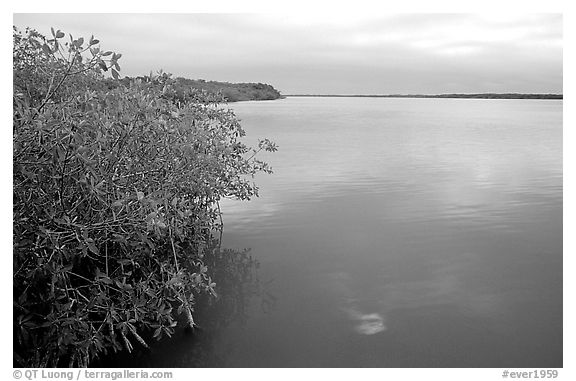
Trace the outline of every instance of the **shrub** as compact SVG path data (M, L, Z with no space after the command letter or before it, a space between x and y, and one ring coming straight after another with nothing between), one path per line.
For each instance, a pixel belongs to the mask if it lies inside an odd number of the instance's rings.
M118 80L120 54L100 50L98 40L70 37L70 42L64 44L62 31L53 31L51 40L30 29L24 33L14 30L14 74L13 153L14 356L16 365L34 367L57 366L86 366L99 354L148 345L143 338L149 332L156 338L172 334L179 314L184 314L190 327L194 326L194 301L201 292L215 295L215 286L205 260L214 254L210 235L222 226L218 201L223 197L249 199L259 191L252 181L254 173L271 171L270 166L254 157L261 150L276 151L275 144L264 138L255 149L240 141L245 134L233 112L217 107L221 99L192 90L184 96L175 97L174 82L167 74L152 75L143 79L111 85L102 73L107 70Z

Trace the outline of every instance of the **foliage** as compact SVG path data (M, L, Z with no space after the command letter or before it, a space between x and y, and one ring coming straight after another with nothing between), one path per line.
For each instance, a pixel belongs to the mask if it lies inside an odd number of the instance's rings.
M14 27L13 36L13 66L15 105L20 106L24 101L23 110L32 109L36 112L40 112L47 102L60 102L72 93L83 89L97 87L102 80L101 72L110 70L111 74L117 79L120 68L117 62L122 56L110 51L100 51L99 41L92 36L86 43L83 38L75 39L69 34L70 43L62 41L65 36L63 32L51 30L53 38L47 39L34 30L26 29L25 35Z
M244 101L251 100L272 100L282 98L280 92L270 85L261 83L234 83L199 80L195 80L179 77L176 80L175 88L178 94L185 92L190 89L195 89L203 91L209 94L221 94L224 99L228 102Z
M275 151L277 146L267 139L261 140L258 148L247 147L241 140L245 134L233 112L218 107L218 100L191 89L184 98L177 96L174 79L163 73L114 87L102 76L105 70L118 79L120 54L100 50L98 40L69 37L71 42L63 43L64 33L53 30L51 40L30 29L24 33L14 30L13 190L14 324L14 355L16 365L34 367L57 366L86 366L101 353L148 345L142 337L148 332L157 339L173 333L180 313L186 316L188 324L194 327L194 301L200 293L216 294L207 260L215 253L209 244L213 232L222 226L218 203L221 197L251 198L259 191L250 179L258 172L271 172L270 166L254 157L260 150Z
M196 311L195 318L198 322L198 329L193 331L185 326L176 327L174 335L154 343L150 350L143 350L130 354L126 352L101 357L90 366L99 367L144 367L148 366L163 367L216 367L223 366L221 348L217 345L215 333L236 324L245 325L252 310L259 308L268 313L274 306L274 296L265 290L265 284L261 282L258 275L259 263L252 257L247 249L241 251L228 249L214 250L212 255L206 257L204 262L211 270L211 277L218 285L218 297L214 298L207 294L200 295L196 300ZM212 245L219 245L219 240L213 240Z

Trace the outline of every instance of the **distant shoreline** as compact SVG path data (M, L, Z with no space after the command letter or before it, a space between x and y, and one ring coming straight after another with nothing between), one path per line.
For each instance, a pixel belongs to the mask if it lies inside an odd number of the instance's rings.
M442 98L465 99L528 99L563 100L563 94L533 94L511 93L478 93L476 94L431 94L433 95L425 94L399 94L377 95L331 95L309 94L300 94L284 95L284 97L349 97L372 98Z

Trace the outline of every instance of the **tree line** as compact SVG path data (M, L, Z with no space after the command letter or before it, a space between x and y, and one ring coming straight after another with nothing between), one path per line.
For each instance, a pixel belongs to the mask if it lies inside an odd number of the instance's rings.
M209 94L219 96L224 102L231 102L257 100L273 100L283 98L280 92L271 85L262 83L234 83L214 81L208 81L201 79L191 79L180 77L175 77L172 85L176 98L181 98L191 90L195 90ZM117 81L108 80L107 85L110 89L120 85L129 86L135 80L146 81L147 76L130 77L126 76Z

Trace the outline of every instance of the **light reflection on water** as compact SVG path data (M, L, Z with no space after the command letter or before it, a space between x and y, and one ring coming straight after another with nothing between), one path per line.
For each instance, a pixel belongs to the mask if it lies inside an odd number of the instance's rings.
M266 136L279 144L279 152L261 157L273 166L275 175L257 177L261 197L246 203L225 200L222 205L225 223L224 246L240 249L248 246L261 265L259 275L276 302L273 308L263 312L254 299L249 318L241 325L231 324L213 337L213 349L219 353L220 366L243 367L562 367L562 101L501 100L314 98L290 98L271 102L244 102L230 105L242 120L249 143Z
M232 366L562 366L562 101L309 98L291 98L274 102L247 102L232 105L250 137L268 136L279 144L280 152L263 157L271 163L276 174L256 179L261 188L261 197L248 203L224 202L225 246L250 247L262 264L262 276L273 280L271 289L279 299L276 313L255 316L243 335L230 334L235 340L249 337L227 361Z

